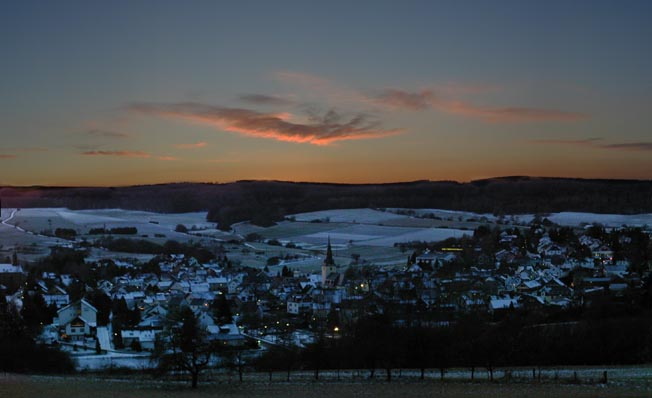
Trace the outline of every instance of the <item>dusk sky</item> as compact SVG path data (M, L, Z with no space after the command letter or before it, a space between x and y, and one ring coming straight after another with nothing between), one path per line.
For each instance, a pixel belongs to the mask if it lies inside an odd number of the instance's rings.
M652 179L652 1L476 1L219 2L215 1L25 1L3 2L0 14L0 169L0 185L123 185L186 181L227 182L242 179L265 179L336 182L388 182L424 179L463 181L505 175Z

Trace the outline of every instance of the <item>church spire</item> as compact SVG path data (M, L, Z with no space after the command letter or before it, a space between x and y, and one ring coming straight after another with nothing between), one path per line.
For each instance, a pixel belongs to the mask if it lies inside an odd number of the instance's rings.
M331 244L330 240L330 236L328 237L328 241L326 257L324 260L324 265L327 265L332 266L335 264L334 262Z

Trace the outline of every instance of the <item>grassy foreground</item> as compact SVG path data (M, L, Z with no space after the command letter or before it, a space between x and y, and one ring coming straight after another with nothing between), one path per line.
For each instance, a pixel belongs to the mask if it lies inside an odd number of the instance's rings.
M141 397L145 398L166 397L233 397L326 398L371 397L375 398L392 397L436 397L440 398L475 397L489 398L494 397L561 397L652 397L652 392L644 388L628 388L617 386L552 384L520 384L439 382L395 382L391 383L373 382L290 382L227 384L201 384L197 390L192 390L185 385L151 381L119 380L107 380L90 377L60 377L0 375L0 398L30 398L34 397L61 398L104 398Z

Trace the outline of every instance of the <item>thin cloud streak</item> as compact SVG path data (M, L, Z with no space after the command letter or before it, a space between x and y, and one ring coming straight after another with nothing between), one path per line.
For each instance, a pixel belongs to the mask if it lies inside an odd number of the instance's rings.
M88 156L105 156L118 157L139 158L150 158L152 155L146 152L138 151L111 150L111 151L98 150L96 151L88 151L80 153L81 155Z
M597 149L619 150L624 151L652 151L652 142L642 142L622 143L600 144L604 140L601 138L589 138L585 139L570 140L558 139L544 139L530 140L529 142L534 144L553 145L562 145L585 146Z
M565 139L541 139L529 140L530 143L546 145L550 144L553 145L567 145L590 146L595 146L596 142L602 141L602 138L588 138L586 139L567 140Z
M394 109L400 109L416 111L420 111L432 108L446 113L462 115L467 117L478 118L486 122L504 123L519 122L550 121L574 121L587 118L586 114L556 110L520 107L507 107L501 108L483 107L464 101L446 99L439 96L432 90L425 90L415 93L397 89L386 89L369 100L379 104Z
M490 86L446 86L437 91L429 89L416 92L390 88L369 94L339 86L328 79L303 73L285 71L275 72L275 77L283 82L299 85L312 91L317 92L334 101L353 102L364 105L374 105L393 110L423 111L431 109L451 114L455 114L494 123L538 122L547 121L575 121L585 119L589 116L581 113L549 109L530 108L517 106L501 107L489 107L479 106L467 101L462 101L448 98L441 93L456 94L469 94L480 93L495 88Z
M120 139L129 138L129 134L109 130L97 129L89 129L84 132L84 134L91 136L110 138L115 138Z
M270 95L260 94L247 94L239 96L239 99L245 102L257 105L266 105L283 106L287 106L294 105L295 101L283 97Z
M652 142L635 142L631 143L622 143L602 145L603 148L624 150L631 151L652 151Z
M16 149L16 151L21 152L28 152L26 153L35 152L46 152L50 150L48 148L36 147L28 147L26 148L20 148Z
M175 148L182 149L196 149L205 147L208 145L207 142L200 141L200 142L185 144L179 144L175 145Z
M184 103L161 104L157 103L147 103L133 104L127 108L133 112L186 120L210 125L219 129L252 137L265 138L281 141L319 145L327 145L339 141L379 138L403 133L402 129L381 129L378 122L369 120L367 116L360 114L347 119L333 111L329 112L319 120L311 118L310 123L296 123L288 121L289 114L279 114L263 113L247 109L222 107L190 102Z
M18 157L16 155L8 154L0 154L0 159L13 159Z

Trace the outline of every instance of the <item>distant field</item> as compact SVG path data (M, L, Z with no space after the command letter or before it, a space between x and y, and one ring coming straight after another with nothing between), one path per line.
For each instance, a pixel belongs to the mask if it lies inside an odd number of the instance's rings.
M332 222L326 223L294 222L283 221L275 226L267 228L257 227L247 224L237 228L238 233L245 235L250 232L255 232L268 239L280 239L295 240L292 238L299 236L328 231L347 226L350 225L345 223L336 223Z
M386 221L395 219L406 218L406 216L398 215L396 214L363 208L364 209L351 209L329 210L305 213L297 214L293 216L296 221L309 221L321 219L326 219L330 222L359 223L377 224Z
M652 227L652 214L634 214L630 215L622 214L603 214L580 212L560 212L544 215L551 221L558 224L566 226L579 226L585 224L598 223L608 227L620 227L624 225L642 227L646 225ZM478 221L485 220L491 222L498 220L496 216L489 214L481 214L469 212L435 209L387 209L394 212L401 211L410 211L419 216L432 215L439 218L442 221L457 222L461 225L468 223L474 224ZM506 215L506 220L512 220L520 224L527 224L531 222L535 214L522 214L520 215ZM403 225L402 220L399 219L390 221L391 225ZM439 220L426 219L435 226Z
M0 375L0 398L27 398L37 397L60 398L112 398L141 397L145 398L172 397L228 397L232 398L245 397L300 398L337 398L370 397L376 398L403 397L413 398L420 397L454 398L471 397L501 398L522 397L543 398L582 397L649 397L650 392L643 388L628 388L620 386L581 385L559 384L509 384L480 382L476 383L403 381L399 380L391 383L362 381L356 382L267 382L223 383L217 384L200 383L199 388L193 391L186 384L149 381L119 380L103 380L90 377L56 377Z
M189 229L194 228L198 231L189 231L195 233L201 233L204 229L209 239L222 238L228 239L231 235L218 232L214 229L215 223L205 222L206 212L174 214L165 214L137 211L115 209L93 210L72 210L60 208L29 208L16 211L14 217L7 223L25 230L21 234L19 230L14 231L20 243L30 243L34 241L40 244L44 244L43 236L36 239L30 239L30 234L39 234L45 231L53 231L59 228L75 229L79 237L86 236L92 239L98 235L86 235L92 228L99 228L136 227L138 231L137 237L141 238L145 237L158 243L162 243L169 239L184 241L192 240L199 241L202 237L176 232L175 229L178 224L182 224ZM4 208L2 219L6 219L13 210ZM6 226L0 233L5 237L11 228ZM47 238L46 241L52 242L53 238Z
M559 213L553 213L546 217L551 221L560 225L573 226L578 226L585 224L598 223L608 227L620 227L624 225L641 227L645 226L652 227L652 214L623 215L615 214L601 214L573 212L563 212ZM532 220L533 215L524 215L520 216L515 216L519 221L526 223Z

